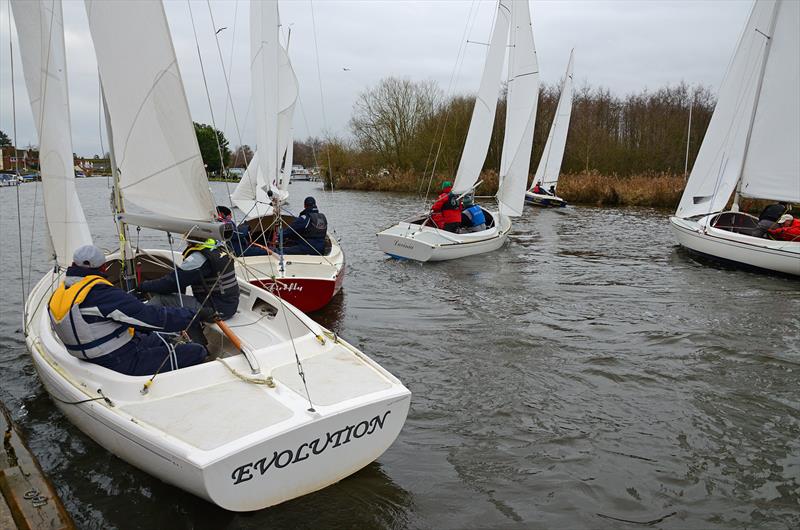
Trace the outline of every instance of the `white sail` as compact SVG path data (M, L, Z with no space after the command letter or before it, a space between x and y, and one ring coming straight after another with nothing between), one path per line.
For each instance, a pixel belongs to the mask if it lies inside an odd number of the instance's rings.
M85 0L89 24L113 132L113 144L119 175L119 184L123 199L158 214L192 220L211 220L214 216L214 205L194 130L174 49L163 7L159 0L119 0L115 1Z
M271 188L264 183L263 175L260 170L259 163L259 153L256 152L248 164L240 181L231 195L231 200L245 215L245 219L252 219L267 215L271 215L273 211L270 199L267 194L267 189Z
M521 216L524 205L524 193L527 183L538 100L539 86L539 70L533 35L528 0L512 2L512 7L507 105L505 131L500 167L499 185L497 195L500 213L509 216Z
M278 188L282 191L288 193L288 186L291 179L291 173L293 162L293 130L291 127L288 134L289 140L285 152L284 160L278 180Z
M62 6L60 1L33 1L11 0L18 35L25 79L34 119L39 137L39 159L46 219L52 245L59 266L67 266L71 263L74 250L83 245L92 243L90 231L76 191L71 136L71 124L69 107Z
M254 209L254 203L265 201L266 193L262 196L257 195L267 187L275 192L283 189L285 195L286 187L280 187L283 180L281 171L285 156L292 143L292 124L298 92L298 83L287 52L279 43L279 18L277 1L251 2L251 84L255 110L257 141L257 151L247 173L255 176L255 183L242 179L233 196L234 201L241 210L255 212L272 212L260 206Z
M778 200L796 203L800 202L800 88L800 2L783 0L778 3L775 24L769 44L768 54L742 176L741 194L745 196Z
M676 213L677 217L691 217L721 210L726 204L739 180L744 160L748 135L755 107L757 94L765 57L765 52L776 6L775 0L761 0L755 3L719 92L717 104Z
M542 157L537 168L533 183L541 182L542 186L546 189L557 184L563 159L569 127L573 98L573 52L571 52L555 115L544 149Z
M505 56L511 12L511 0L499 0L497 12L479 89L477 94L469 129L453 187L453 193L460 194L469 191L477 181L486 158L493 128L501 82L503 64Z

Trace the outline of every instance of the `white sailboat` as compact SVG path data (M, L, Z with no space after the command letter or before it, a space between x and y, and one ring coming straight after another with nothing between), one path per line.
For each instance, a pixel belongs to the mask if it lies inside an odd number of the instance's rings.
M496 196L500 210L491 212L483 208L487 229L479 232L455 233L442 230L433 225L428 214L417 215L377 233L378 244L382 251L392 256L420 261L440 261L460 258L496 250L504 244L511 227L511 217L521 215L524 204L524 192L527 180L538 97L539 75L528 3L500 0L468 134L452 191L456 196L471 192L475 187L487 155L499 93L506 47L509 51L507 112L498 191Z
M298 83L287 52L279 41L279 29L280 25L277 0L251 3L250 27L251 31L251 83L254 102L258 149L241 181L232 195L233 202L244 214L252 238L263 252L271 244L277 242L276 231L295 219L291 215L274 211L287 196L292 166L292 122L298 94ZM324 251L321 255L283 255L271 253L243 258L237 272L252 284L277 294L303 311L310 312L324 307L341 289L345 272L345 256L336 238L328 234Z
M165 373L154 378L126 376L72 356L54 333L47 310L48 300L61 280L74 248L91 240L74 188L70 149L62 140L69 137L63 30L60 1L13 1L26 77L41 142L46 215L59 266L36 283L25 305L24 327L33 362L48 393L70 421L104 448L155 477L232 511L258 510L331 485L375 460L391 445L401 429L409 407L410 393L398 380L372 360L276 296L240 281L241 297L237 314L228 321L243 345L239 350L219 330L206 328L214 361ZM113 157L118 220L178 232L176 226L203 237L220 232L220 224L211 222L214 208L196 140L163 7L160 1L85 1L106 101ZM165 250L138 250L134 255L125 244L119 253L109 256L110 279L121 276L122 258L133 258L137 274L144 278L169 271L181 254ZM134 217L121 208L128 201L152 212ZM66 194L57 201L48 200L54 190ZM66 171L49 178L67 160Z
M752 235L759 235L756 217L739 211L739 199L745 197L800 204L800 98L797 91L800 86L800 3L793 0L756 0L720 90L717 105L675 215L670 218L670 225L680 245L695 253L718 260L770 271L800 276L800 242L778 241ZM732 194L734 198L732 209L724 210Z
M537 183L544 190L556 189L566 144L573 102L573 67L574 51L571 51L567 68L555 114L542 156L536 171L531 188L526 192L525 202L533 205L547 207L564 207L568 203L556 194L542 193L534 193L533 189Z

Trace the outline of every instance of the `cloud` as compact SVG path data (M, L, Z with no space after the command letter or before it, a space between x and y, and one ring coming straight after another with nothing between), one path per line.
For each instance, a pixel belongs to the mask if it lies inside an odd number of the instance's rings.
M302 0L280 2L284 39L291 33L290 54L300 85L300 106L295 118L295 136L320 135L327 128L332 134L347 134L352 105L359 93L390 75L418 80L435 80L445 91L455 72L454 93L470 93L476 91L486 48L479 44L467 44L460 68L456 61L465 33L468 40L487 42L496 5L493 1L448 0L410 1L313 1ZM570 49L575 48L577 81L605 87L620 95L683 81L718 87L752 3L747 0L675 1L544 0L531 2L535 38L543 82L556 83L563 74ZM205 1L191 1L197 44L186 2L164 2L193 118L211 124L210 98L216 125L224 130L232 145L255 142L250 100L248 3L242 0L212 1L211 14ZM100 152L99 97L94 54L82 2L64 2L64 11L74 151L87 155ZM7 12L5 5L0 12L0 129L10 132L12 128ZM18 144L37 144L18 56L15 60ZM216 40L217 37L230 81L229 86L235 109L239 133L230 107ZM207 96L197 51L199 45L210 96ZM320 98L320 78L325 102L324 113ZM142 39L147 37L147 28L142 28ZM217 28L227 27L215 36Z

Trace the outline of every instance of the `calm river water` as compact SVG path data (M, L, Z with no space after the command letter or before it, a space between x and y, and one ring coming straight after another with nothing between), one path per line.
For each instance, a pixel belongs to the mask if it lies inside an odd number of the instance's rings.
M21 329L21 292L15 188L0 188L0 399L10 408L80 528L214 529L263 528L637 528L648 522L653 529L796 528L800 525L800 282L699 265L677 248L668 229L666 211L578 207L558 211L529 209L515 224L509 243L500 251L455 262L422 265L388 259L377 248L374 232L419 209L422 202L409 196L359 192L322 192L318 183L294 183L290 188L294 207L312 192L340 236L349 265L342 295L315 317L370 355L402 380L413 393L410 415L397 441L375 464L327 489L258 513L233 514L164 484L107 453L68 422L44 392L27 353ZM37 281L48 267L39 184L21 186L24 283ZM115 242L105 178L77 181L97 242L109 249ZM226 185L214 183L214 191L223 201ZM164 236L156 233L153 244L165 245Z

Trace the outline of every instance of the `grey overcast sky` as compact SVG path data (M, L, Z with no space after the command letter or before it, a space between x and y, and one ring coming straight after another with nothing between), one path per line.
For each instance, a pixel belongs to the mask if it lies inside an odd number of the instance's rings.
M327 132L346 136L353 104L358 94L387 76L436 81L445 92L455 71L452 93L472 93L477 90L486 46L468 43L461 67L455 68L459 48L464 40L487 42L496 5L494 0L289 0L279 3L283 30L291 29L289 53L300 84L300 101L295 118L295 137L300 139ZM575 48L575 73L577 82L604 87L619 95L684 82L718 88L752 4L752 0L531 0L532 19L542 81L552 84L562 77L570 49ZM232 146L256 143L250 112L249 47L249 3L245 0L164 1L194 121L212 123L189 11L191 7L217 126L224 130ZM64 13L74 151L86 157L100 152L98 85L93 49L82 1L64 0ZM9 52L9 1L0 0L0 130L12 134L11 87ZM17 145L37 145L37 141L19 59L15 57ZM230 82L236 121L229 105L214 32L223 27L218 36ZM142 39L147 37L147 27L142 27Z

